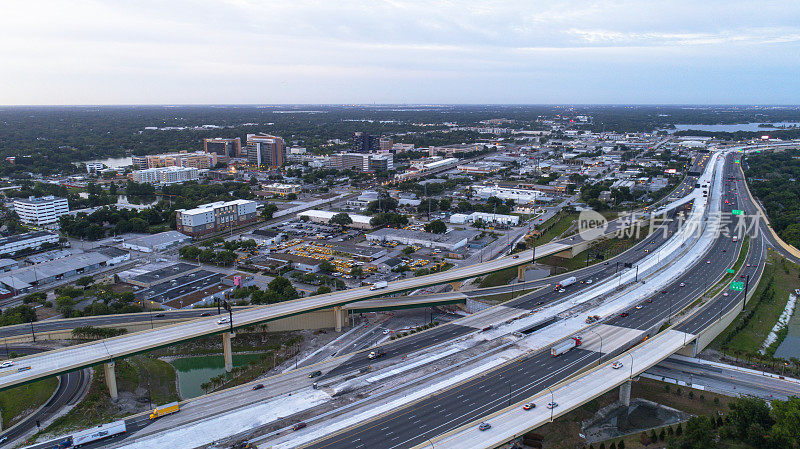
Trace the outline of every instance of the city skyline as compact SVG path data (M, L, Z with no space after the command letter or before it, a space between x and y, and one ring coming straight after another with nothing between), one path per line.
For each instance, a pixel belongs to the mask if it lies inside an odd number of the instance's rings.
M5 67L0 79L8 87L0 97L0 105L128 104L408 104L431 103L462 104L800 104L796 78L800 33L800 11L786 0L759 5L744 1L692 3L679 0L656 5L623 1L588 1L563 4L516 2L491 5L475 2L400 2L315 4L314 2L198 1L194 2L111 4L93 1L72 3L15 1L5 5L0 22L0 53Z

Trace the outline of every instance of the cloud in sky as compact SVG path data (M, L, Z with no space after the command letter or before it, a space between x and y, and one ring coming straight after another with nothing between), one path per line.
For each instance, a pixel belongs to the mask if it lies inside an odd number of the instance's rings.
M794 1L588 1L575 0L521 1L454 1L169 0L112 1L4 0L0 17L0 104L295 103L800 103L800 84L797 80L800 49L800 10Z

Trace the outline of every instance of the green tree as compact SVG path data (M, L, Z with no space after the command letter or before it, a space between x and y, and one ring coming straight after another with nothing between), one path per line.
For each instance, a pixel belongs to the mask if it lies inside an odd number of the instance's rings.
M320 286L317 290L315 294L318 295L329 293L332 291L330 287L326 286Z
M333 264L327 260L323 260L319 265L319 269L324 272L327 273L332 273L336 270Z
M445 223L441 220L434 220L429 223L425 225L425 231L436 234L443 234L447 231L447 227Z
M93 277L91 276L83 276L76 281L76 285L80 286L85 287L93 283L94 281Z
M351 268L351 275L356 277L359 278L363 276L363 270L360 266L356 266L356 267Z
M343 231L345 227L346 227L353 223L353 221L349 214L342 212L344 213L339 213L333 216L329 221L330 224L339 225Z
M278 211L278 207L274 204L270 203L266 203L262 209L261 214L262 217L267 220L271 220L273 217L274 213Z

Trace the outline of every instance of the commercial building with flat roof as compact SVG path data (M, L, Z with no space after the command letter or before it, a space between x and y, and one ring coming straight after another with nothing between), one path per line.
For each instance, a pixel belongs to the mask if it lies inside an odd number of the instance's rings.
M503 187L495 185L473 185L471 187L478 197L483 199L487 199L491 197L496 197L505 200L511 199L518 203L532 203L538 201L550 201L552 198L537 190L531 190L519 188Z
M300 195L302 187L298 184L271 183L273 184L264 185L262 188L265 193L269 195L286 196L291 194Z
M3 273L0 277L0 283L16 292L23 292L33 286L45 284L74 276L78 276L98 269L107 265L108 257L98 252L86 252L60 259L20 268Z
M193 209L180 209L176 211L177 230L182 233L193 236L206 234L224 229L228 229L236 225L246 223L257 219L257 202L239 199L231 201L223 202L223 201L201 205Z
M384 228L365 235L368 241L380 242L391 241L407 245L417 245L430 248L439 248L447 250L454 250L462 247L466 245L468 241L478 235L479 231L451 231L444 234L436 234L411 230Z
M128 249L147 253L157 251L161 251L190 241L192 238L178 231L167 231L159 233L128 240L122 243L122 247Z
M15 199L13 203L14 209L22 222L33 225L40 226L57 223L59 217L69 212L69 207L67 199L52 196L38 197L32 196L26 199Z
M44 231L35 231L27 233L0 238L0 255L14 254L19 251L35 249L39 248L44 244L57 244L59 241L59 235Z
M332 217L342 212L337 212L318 210L307 210L297 214L298 218L306 217L311 221L317 223L329 223ZM370 221L372 217L356 214L346 213L350 216L352 223L349 227L361 229L371 229Z
M478 212L474 212L470 214L453 214L450 218L450 223L457 224L473 223L479 220L485 223L498 223L515 226L519 224L520 216Z

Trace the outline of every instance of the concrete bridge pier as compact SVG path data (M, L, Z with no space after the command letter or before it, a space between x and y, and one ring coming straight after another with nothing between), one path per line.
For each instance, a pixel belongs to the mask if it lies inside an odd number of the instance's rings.
M233 366L232 361L232 357L231 338L235 337L235 333L231 332L226 332L222 334L223 338L223 347L225 367L226 372L231 373Z
M107 385L112 402L116 402L118 399L118 393L116 380L115 373L115 362L112 361L104 364L104 372Z
M334 326L336 332L341 332L343 328L347 326L347 311L343 310L341 306L336 306L333 308L334 318Z
M619 401L626 407L630 406L631 396L631 389L632 383L630 380L620 385L619 390Z
M520 265L522 266L518 266L517 278L518 282L525 282L525 274L527 269L529 265Z

